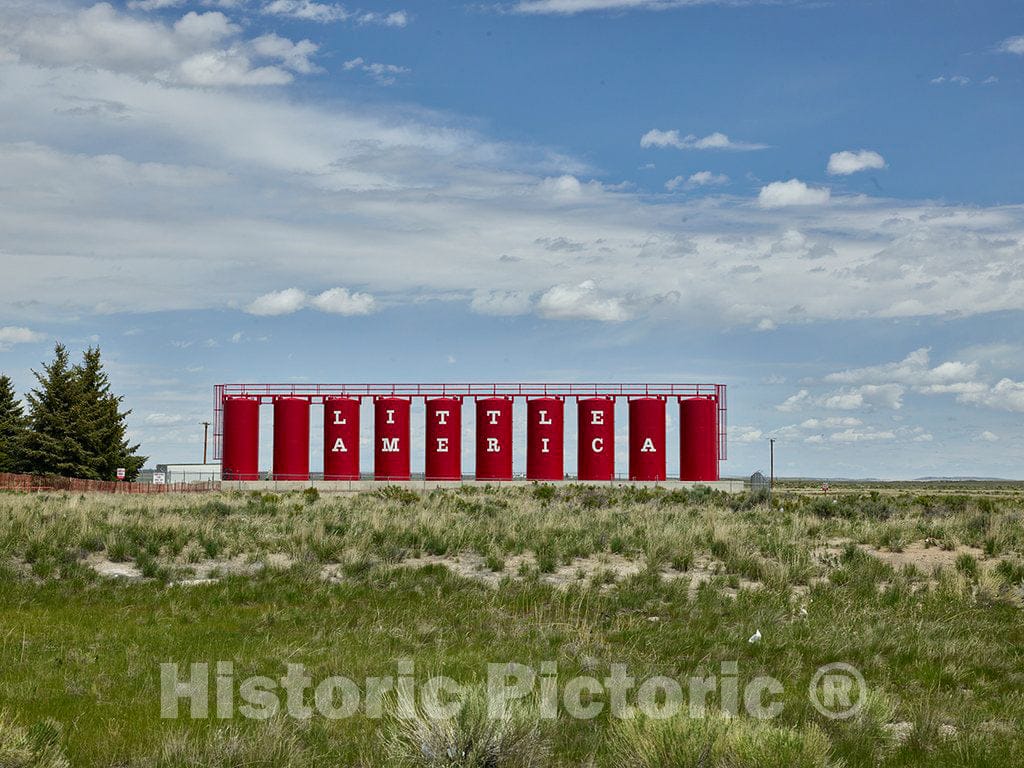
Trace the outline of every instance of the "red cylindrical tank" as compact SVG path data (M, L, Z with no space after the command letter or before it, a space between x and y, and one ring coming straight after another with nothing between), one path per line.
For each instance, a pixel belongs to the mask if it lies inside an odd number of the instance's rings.
M324 479L336 481L343 480L358 480L360 476L359 456L360 452L360 399L351 397L324 398Z
M375 409L375 435L374 440L375 480L410 480L410 400L405 398L391 397L376 397L374 401Z
M615 399L608 397L579 398L578 405L578 466L577 475L580 480L595 481L608 481L613 479L615 459L614 446L614 425Z
M273 476L275 480L294 480L305 481L309 479L310 429L310 401L304 398L281 397L274 399L274 419Z
M541 397L527 400L527 478L533 480L564 480L564 402L562 398L552 397Z
M425 479L430 480L461 480L461 417L462 399L455 397L439 397L426 400L425 459Z
M259 411L260 403L258 399L246 397L226 397L223 402L223 431L222 474L223 480L243 480L247 481L259 479L258 459L259 449Z
M512 475L513 453L512 455L513 429L512 416L513 402L511 397L488 397L476 400L476 478L482 480L510 480Z
M666 416L665 399L661 397L643 397L629 400L629 479L643 481L666 480L666 459L665 452L666 430Z
M679 400L680 412L680 479L692 481L714 481L719 479L718 447L717 404L716 399L709 397L697 397Z

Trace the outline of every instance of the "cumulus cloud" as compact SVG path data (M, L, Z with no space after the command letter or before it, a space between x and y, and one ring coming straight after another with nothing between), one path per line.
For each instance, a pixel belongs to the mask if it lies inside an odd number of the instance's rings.
M906 388L897 384L884 384L880 385L866 384L857 387L843 388L825 395L820 401L821 405L827 409L846 410L855 410L870 408L900 409L903 404L902 399Z
M593 280L587 280L575 285L562 285L554 286L542 295L538 302L538 310L543 317L562 319L582 319L606 322L620 322L629 318L629 314L620 299L603 295Z
M776 406L776 409L783 412L795 412L803 410L813 403L810 391L806 389L802 389L790 396L782 403Z
M884 158L878 152L863 149L856 151L842 151L831 154L827 167L827 174L832 175L848 175L870 169L884 169L886 165Z
M761 188L758 198L758 204L763 208L780 208L792 206L813 206L826 204L830 201L831 193L828 188L813 188L798 179L791 179L784 182L773 182Z
M240 38L241 28L217 10L200 13L191 10L170 25L154 19L139 19L118 10L108 3L99 4L60 16L44 15L29 17L7 25L0 32L0 42L24 61L50 67L89 66L164 82L198 86L250 86L283 85L292 81L294 72L306 74L316 71L309 59L318 47L306 39L296 43L272 34L249 40Z
M291 314L308 307L327 313L352 316L369 314L376 309L376 298L368 293L351 292L342 287L336 287L311 297L300 289L290 288L261 295L246 306L245 311L250 314L261 316L278 316Z
M370 75L380 85L391 85L395 83L398 76L409 73L410 69L397 65L366 61L361 56L343 62L343 69L347 71L358 70Z
M710 171L699 171L687 177L681 175L668 180L665 184L665 188L671 192L679 188L693 188L707 186L720 186L729 183L729 177L724 174L715 174Z
M246 311L250 314L261 316L275 316L291 314L303 308L308 300L304 292L296 288L290 288L272 292L260 296L254 300L247 306Z
M32 330L26 327L12 326L0 327L0 351L5 350L16 344L41 342L47 338L46 334Z
M1024 34L1007 38L1000 43L996 49L1000 52L1024 56Z
M699 137L693 134L681 136L678 130L663 131L658 129L652 129L641 137L640 144L641 148L673 148L683 150L716 150L749 151L765 149L768 145L732 140L725 133L715 132L703 137Z
M978 391L960 393L957 398L962 402L986 406L995 409L1016 412L1024 412L1024 382L1015 381L1009 378L1003 378L991 387L986 387Z
M1000 439L998 435L989 430L985 430L977 435L976 440L984 442L996 442Z
M949 390L935 389L974 382L979 372L979 365L975 363L966 363L958 361L947 361L933 367L930 363L930 348L923 347L911 352L901 361L880 365L849 369L829 374L823 378L827 382L846 384L875 383L879 382L898 383L914 387L919 391L936 393Z
M349 315L366 315L374 311L376 307L376 299L368 293L350 292L346 288L337 287L323 292L310 300L310 304L321 311L334 314Z
M767 328L847 319L935 317L1024 310L1024 205L972 205L836 196L829 206L763 209L746 196L678 197L652 204L645 195L600 184L584 162L541 148L496 141L474 129L421 111L389 111L373 105L305 100L250 89L198 88L98 66L91 53L80 62L40 66L28 60L0 62L0 108L8 136L37 137L38 142L0 142L0 231L6 232L0 300L29 326L68 314L145 312L247 305L266 291L265 276L273 273L276 287L354 285L395 305L431 296L463 301L480 312L540 312L539 299L556 284L573 287L591 280L612 304L603 314L716 327ZM268 61L288 75L302 60L261 59L239 32L209 50L247 45L251 62ZM67 10L47 22L77 40L79 11ZM151 281L152 264L173 259L183 267ZM43 24L21 21L0 30L5 40ZM68 279L56 283L37 268L41 260ZM106 278L115 271L133 290L117 291ZM184 40L168 21L153 47L168 35ZM85 131L96 140L86 147L70 139Z

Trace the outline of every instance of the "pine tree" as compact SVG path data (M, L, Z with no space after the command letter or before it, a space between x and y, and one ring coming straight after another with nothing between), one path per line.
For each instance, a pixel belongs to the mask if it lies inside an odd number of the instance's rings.
M115 480L117 467L126 468L126 479L134 480L148 458L136 455L140 445L130 445L126 437L126 418L132 412L119 410L124 397L112 395L108 377L103 368L100 351L97 347L87 349L83 355L82 363L73 368L73 375L78 389L80 406L77 416L77 431L90 467L90 475L105 480Z
M25 470L23 454L27 423L21 404L17 399L11 379L5 375L0 375L0 472L19 472Z
M98 479L98 475L92 467L80 438L81 393L75 372L69 364L69 356L65 346L59 343L55 345L53 362L44 365L42 373L32 371L40 386L28 394L30 430L25 441L24 459L27 466L34 473Z

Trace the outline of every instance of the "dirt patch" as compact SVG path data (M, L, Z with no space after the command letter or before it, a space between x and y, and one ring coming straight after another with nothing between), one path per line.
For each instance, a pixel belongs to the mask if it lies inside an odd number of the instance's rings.
M602 554L579 558L574 558L570 564L559 566L554 572L542 574L540 580L563 590L573 584L600 582L606 586L639 573L646 567L642 560L632 560L616 554Z
M899 552L881 550L868 546L861 546L865 551L898 571L904 567L910 565L914 566L926 574L931 574L938 568L954 568L958 557L964 554L968 554L979 560L983 558L984 554L982 549L961 545L951 550L943 549L936 545L928 545L923 541L909 544Z
M114 562L104 556L93 553L86 558L85 564L98 574L108 578L121 578L129 580L141 580L144 576L134 562L129 561L121 562Z
M498 586L503 578L504 572L496 572L489 569L486 565L484 558L475 553L468 552L453 556L426 555L401 561L397 567L418 569L430 565L440 565L446 568L454 574L471 580L478 581L494 588Z

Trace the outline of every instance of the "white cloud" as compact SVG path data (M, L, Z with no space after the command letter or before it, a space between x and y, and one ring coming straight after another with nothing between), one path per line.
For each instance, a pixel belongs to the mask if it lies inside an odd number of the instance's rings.
M961 75L953 75L948 77L940 75L930 80L931 84L939 85L947 83L963 86L969 85L972 81L969 77Z
M845 370L829 374L823 378L827 382L846 384L873 383L899 383L915 387L921 392L931 387L957 385L972 381L978 376L979 368L978 363L965 363L958 361L948 361L934 367L930 366L930 348L922 347L908 354L902 361L880 365Z
M681 187L692 188L707 186L720 186L729 183L729 177L724 174L715 174L710 171L699 171L687 177L681 176L677 176L669 180L665 184L665 188L671 192Z
M851 319L951 317L1024 310L1024 205L947 205L926 201L837 196L828 207L761 209L747 196L677 197L651 204L645 195L601 185L584 163L551 151L495 141L449 115L253 90L190 87L151 75L101 67L90 47L85 58L62 64L26 60L0 63L0 107L5 132L0 137L0 231L5 233L0 305L29 327L73 314L169 311L245 305L268 290L291 286L356 286L397 306L428 296L469 303L478 312L538 313L538 299L556 284L573 287L592 280L613 304L601 313L698 327L753 328ZM56 11L0 29L5 44L32 27L79 38L78 11ZM243 48L254 66L261 61L247 40L232 37L209 49ZM536 244L539 238L558 236L587 248L553 251ZM159 25L154 50L168 37L185 44L171 24ZM152 265L173 260L181 267L152 280ZM174 72L177 46L160 67ZM966 387L965 381L934 385Z
M260 296L249 304L246 309L248 313L261 316L275 316L291 314L303 308L307 301L307 295L296 287L268 293Z
M652 129L641 137L640 144L641 148L673 148L683 150L719 150L748 151L765 149L768 145L731 140L725 133L717 132L701 137L691 134L681 137L678 130L663 131L658 129Z
M262 316L277 316L291 314L308 307L327 313L352 316L371 314L376 308L376 298L368 293L351 292L344 287L334 287L314 296L310 296L300 289L292 288L271 292L260 296L246 306L245 311L250 314ZM239 332L231 340L236 343L244 338Z
M996 442L1000 440L999 436L991 431L985 430L976 436L976 440L984 442Z
M325 23L348 20L352 15L342 5L313 2L309 0L274 0L262 7L262 14L269 15L283 16L306 21Z
M806 408L812 404L812 399L809 390L805 389L801 389L795 394L789 397L782 403L776 406L776 409L783 412L794 412L802 410Z
M827 204L830 200L831 194L829 188L810 188L806 183L794 178L784 182L773 182L761 188L758 198L758 204L763 208L767 209L794 206L814 206Z
M278 16L318 23L326 23L352 21L358 24L387 26L392 27L405 27L409 21L409 14L403 10L385 13L377 12L350 12L342 4L313 2L312 0L273 0L261 8L263 15Z
M729 426L728 430L730 443L747 444L753 444L759 442L767 437L762 431L754 427L748 426Z
M854 417L829 417L825 418L811 418L806 420L800 424L801 428L810 430L857 427L862 425L862 420Z
M620 322L629 318L629 314L619 298L609 297L601 293L593 280L587 280L577 285L560 285L552 287L540 297L537 307L543 317L562 319L583 319L607 322Z
M342 63L345 71L357 70L368 74L378 83L382 85L390 85L396 82L397 76L409 73L409 69L398 65L372 62L367 62L361 56Z
M251 41L252 50L262 57L279 60L286 68L298 73L309 74L321 70L309 60L318 51L319 46L306 39L295 42L274 33L270 33L256 38Z
M864 429L858 429L850 428L830 435L829 441L847 443L854 442L894 440L897 434L890 430L877 430L869 427Z
M154 19L140 19L121 12L108 3L100 3L73 13L32 16L8 25L0 31L0 42L24 61L49 67L88 66L163 82L199 86L252 86L283 85L292 81L294 72L306 74L316 71L308 59L318 48L307 39L296 43L274 35L268 35L249 41L239 38L241 28L219 12L189 12L170 25Z
M900 409L902 405L902 399L906 388L898 384L866 384L857 387L849 388L842 388L826 395L820 401L825 408L839 410L853 410L877 408Z
M350 293L346 288L336 287L323 292L310 300L311 305L323 312L345 315L364 315L373 312L376 307L376 300L371 294L355 292Z
M357 17L358 23L362 24L377 25L400 28L407 26L409 22L409 15L405 10L385 13L371 12L360 13Z
M831 154L827 167L827 174L832 175L848 175L870 169L883 169L887 166L884 159L878 152L863 149L858 151L842 151Z
M1000 43L997 50L1001 52L1024 56L1024 34L1007 38Z
M990 388L986 388L981 391L961 393L957 398L962 402L986 406L994 409L1015 412L1024 412L1024 382L1018 382L1008 378L1003 378Z
M0 351L9 349L12 345L26 343L34 343L42 341L47 338L46 334L32 330L26 327L5 326L0 328Z

